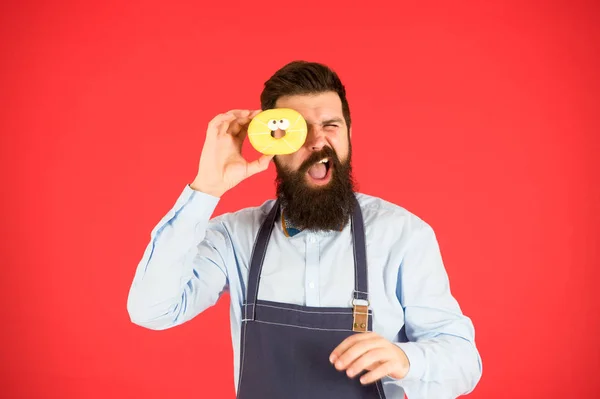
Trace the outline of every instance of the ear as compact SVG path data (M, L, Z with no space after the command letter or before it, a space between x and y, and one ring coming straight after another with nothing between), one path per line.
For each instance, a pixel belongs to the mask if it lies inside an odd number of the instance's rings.
M352 127L350 127L349 132L349 139L353 138L352 137Z

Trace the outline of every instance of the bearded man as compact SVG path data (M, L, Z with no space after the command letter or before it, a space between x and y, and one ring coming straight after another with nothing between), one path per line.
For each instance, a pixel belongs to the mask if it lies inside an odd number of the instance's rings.
M135 273L127 304L132 323L157 331L186 323L217 302L223 292L230 292L230 319L234 361L234 379L237 398L404 398L453 398L472 392L482 376L481 357L475 344L473 322L463 314L449 287L449 281L433 229L419 217L388 201L356 191L352 176L351 118L345 88L335 71L320 63L296 61L283 66L265 84L261 97L261 110L233 110L216 116L208 125L196 179L185 187L173 206L152 231L151 239ZM308 125L307 139L299 150L287 155L263 155L250 163L240 154L250 121L263 109L289 108L301 113ZM243 180L266 169L273 160L277 171L277 199L266 200L262 205L212 217L219 199Z

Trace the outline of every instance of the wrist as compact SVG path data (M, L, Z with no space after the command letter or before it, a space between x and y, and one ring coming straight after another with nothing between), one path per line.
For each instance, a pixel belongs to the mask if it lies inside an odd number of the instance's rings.
M196 179L189 185L193 190L197 191L219 198L225 193L221 190L216 189L205 185Z
M404 350L397 345L394 344L393 347L397 354L397 358L398 360L395 365L393 372L389 374L389 377L393 379L398 380L402 379L409 373L410 369L410 362Z

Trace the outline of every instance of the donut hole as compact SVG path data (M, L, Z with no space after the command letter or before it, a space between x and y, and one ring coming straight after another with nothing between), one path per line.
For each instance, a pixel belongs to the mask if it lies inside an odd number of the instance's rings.
M271 130L271 137L278 139L279 138L284 137L286 133L285 131L280 129L275 129L277 130Z

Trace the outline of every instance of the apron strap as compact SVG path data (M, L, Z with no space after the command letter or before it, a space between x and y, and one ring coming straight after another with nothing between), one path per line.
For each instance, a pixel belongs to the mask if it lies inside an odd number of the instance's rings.
M251 257L246 298L246 312L245 319L255 320L255 313L256 303L258 296L259 281L266 252L268 243L273 229L280 205L279 200L276 200L273 206L261 226L254 244Z
M355 197L351 225L354 255L355 286L353 296L354 318L354 331L360 331L368 325L366 318L369 306L368 295L368 284L365 235L364 223L361 210L358 202ZM248 280L246 299L246 310L245 319L254 320L260 277L268 243L273 230L280 207L280 203L277 199L260 228L252 252Z
M368 281L367 270L366 245L364 223L359 203L355 198L351 224L353 242L355 271L355 287L353 297L353 322L352 329L356 332L364 332L368 331L369 322L368 317L369 302L368 297Z
M358 202L355 198L351 224L353 242L355 271L355 282L354 299L353 303L357 303L359 300L366 301L368 306L368 283L367 272L366 245L364 223L361 210Z

